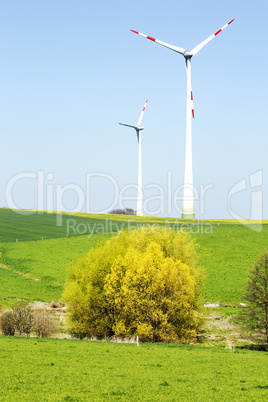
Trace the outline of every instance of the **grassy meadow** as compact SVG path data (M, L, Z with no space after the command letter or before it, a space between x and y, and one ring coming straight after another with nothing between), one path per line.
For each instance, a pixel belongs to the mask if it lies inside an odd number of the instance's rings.
M66 278L66 270L71 263L73 261L103 240L108 235L95 235L91 237L84 236L32 241L8 243L0 243L0 266L5 268L0 268L0 301L4 306L9 307L20 302L31 302L36 300L45 302L55 300L60 300L63 290L64 283Z
M267 354L259 352L240 350L233 351L217 348L163 344L142 344L139 348L134 344L118 344L106 342L94 342L71 340L1 337L0 346L0 385L1 393L0 400L30 401L34 400L51 401L97 401L138 400L153 401L157 400L210 401L259 401L268 399L268 363Z
M60 300L66 276L66 269L73 261L103 240L125 227L132 227L147 223L173 226L176 229L182 226L184 230L188 230L199 246L198 251L199 265L203 267L205 276L203 296L205 302L219 302L224 305L233 306L242 301L245 286L249 270L257 258L268 246L268 222L264 222L260 232L253 230L255 225L244 225L230 221L188 221L172 219L167 221L163 218L140 217L120 215L98 215L78 214L74 215L62 214L62 226L57 226L57 213L44 213L40 214L23 211L19 214L7 209L0 209L0 303L7 307L21 302Z
M12 242L31 241L54 238L70 237L72 236L84 234L91 235L98 233L115 232L117 231L117 226L107 225L106 219L97 214L97 218L93 215L77 214L74 216L67 213L59 214L52 212L41 212L26 210L19 210L15 212L9 209L4 208L0 208L0 243L5 242ZM121 225L117 225L123 228L126 224L124 221ZM73 222L74 218L75 220L75 228Z
M241 225L225 224L221 222L220 226L213 226L213 233L201 234L193 235L199 245L198 253L199 259L199 263L204 269L205 278L204 289L204 301L217 302L231 305L241 302L245 289L249 270L264 250L268 248L268 224L264 223L261 232L256 232L248 227Z
M249 270L257 258L268 246L268 221L264 222L261 231L255 231L256 225L245 221L245 225L232 221L190 221L171 219L106 215L62 214L62 226L57 226L57 213L44 213L40 214L24 211L21 215L6 209L0 209L0 304L3 309L17 304L38 301L49 302L53 300L60 300L66 278L66 269L79 257L123 228L149 224L169 225L177 229L182 228L189 232L198 245L198 264L204 268L204 281L203 302L220 302L224 307L207 311L209 318L205 332L208 339L200 337L198 344L189 346L169 344L129 344L69 339L47 339L0 336L0 401L30 401L34 400L51 401L147 400L218 401L251 401L268 400L268 366L267 353L242 349L244 341L233 327L229 328L228 316L236 311L238 303L242 301ZM235 352L225 346L233 340L236 344Z

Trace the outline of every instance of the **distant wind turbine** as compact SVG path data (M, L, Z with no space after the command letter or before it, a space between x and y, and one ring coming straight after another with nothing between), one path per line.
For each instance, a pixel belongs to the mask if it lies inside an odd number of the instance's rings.
M186 49L168 44L166 43L136 31L132 30L131 31L174 51L184 56L187 78L187 89L186 112L186 138L185 161L184 184L183 201L182 214L182 218L195 219L194 200L193 177L192 154L192 129L191 114L194 118L193 100L193 96L191 82L191 58L195 55L209 42L228 26L235 20L233 19L190 51L186 51Z
M142 111L136 126L120 123L118 124L125 126L133 128L136 130L139 148L138 157L138 186L137 207L137 215L142 216L143 214L143 201L142 180L142 166L141 145L141 131L145 128L141 126L141 123L143 116L148 100L148 98L145 103Z

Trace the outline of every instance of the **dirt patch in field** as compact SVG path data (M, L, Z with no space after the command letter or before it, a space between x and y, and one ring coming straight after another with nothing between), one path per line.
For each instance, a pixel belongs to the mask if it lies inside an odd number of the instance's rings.
M242 326L237 324L233 322L234 318L233 316L223 317L225 316L218 314L214 313L205 317L203 327L198 336L199 341L210 346L218 344L226 345L226 348L230 349L237 345L251 344L253 341L247 332Z
M50 309L50 303L47 303L39 301L36 301L32 303L31 302L30 307L34 310L46 310Z

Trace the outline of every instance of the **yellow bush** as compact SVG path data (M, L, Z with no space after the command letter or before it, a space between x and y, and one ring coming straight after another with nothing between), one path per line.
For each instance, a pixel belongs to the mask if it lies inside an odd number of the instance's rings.
M70 271L64 294L64 298L68 305L69 315L68 323L70 330L80 336L91 335L103 337L108 337L112 335L127 336L138 335L143 341L159 341L188 342L194 338L199 323L198 314L198 299L200 287L200 276L195 267L196 260L195 245L187 234L162 227L146 226L141 228L124 231L98 248L90 251L88 255L77 262Z

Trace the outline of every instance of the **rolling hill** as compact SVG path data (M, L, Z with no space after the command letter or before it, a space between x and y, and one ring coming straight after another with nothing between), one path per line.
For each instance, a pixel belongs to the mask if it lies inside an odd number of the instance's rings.
M173 219L127 216L118 215L70 214L62 214L62 226L57 226L57 213L23 211L19 214L7 209L0 209L0 300L3 306L11 306L21 301L28 302L38 300L43 301L60 300L66 277L66 269L73 261L103 240L107 238L123 228L136 226L144 224L156 224L173 226L176 230L181 227L189 232L199 245L198 249L199 265L204 268L205 278L203 297L204 301L217 302L232 306L242 301L248 272L256 259L268 246L268 221L264 222L260 233L253 230L255 225L245 225L232 221L215 220L205 221L186 221Z

